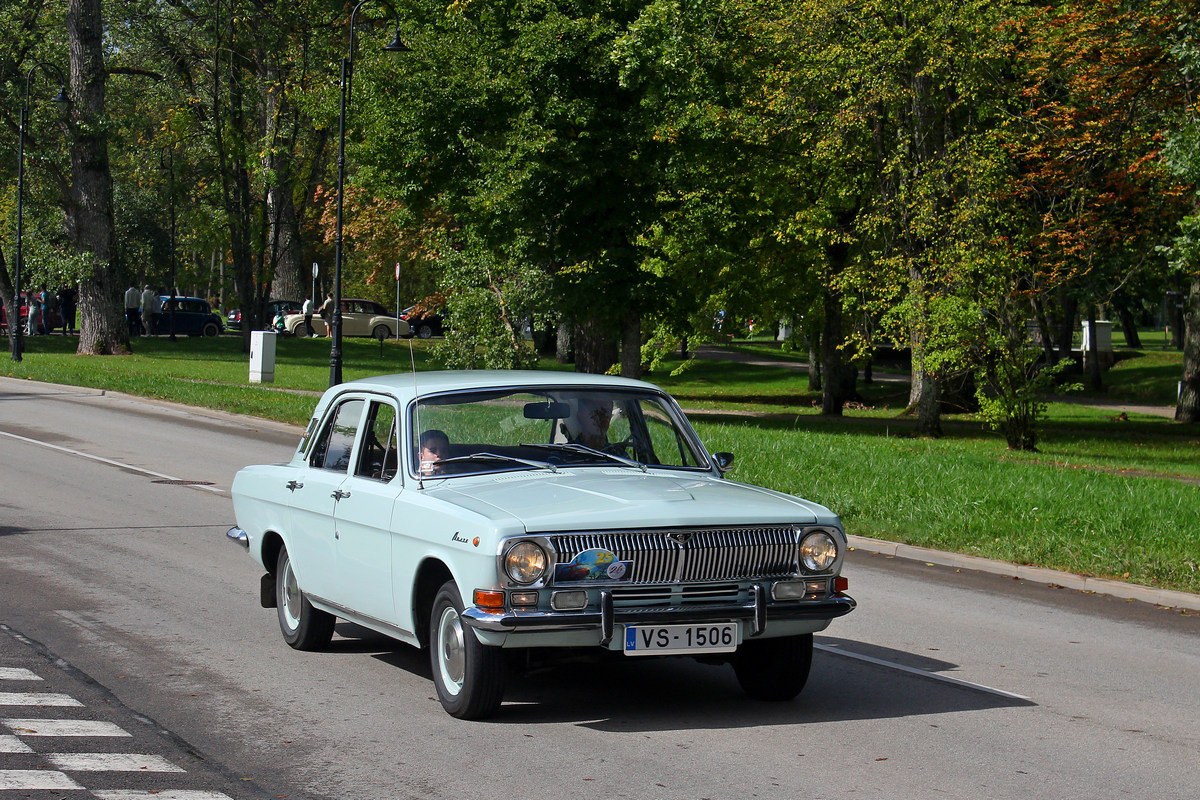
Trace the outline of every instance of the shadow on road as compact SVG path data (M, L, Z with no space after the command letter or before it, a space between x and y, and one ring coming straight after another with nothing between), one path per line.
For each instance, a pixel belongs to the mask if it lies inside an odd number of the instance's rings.
M702 664L688 657L632 659L617 653L565 662L555 661L531 668L523 662L510 678L504 705L489 723L553 724L574 723L599 730L640 731L735 728L894 718L1034 706L1033 702L966 685L942 682L937 675L956 669L955 663L844 639L818 636L809 680L803 693L792 702L766 703L748 699L738 685L731 666ZM332 649L345 653L371 653L381 661L429 681L430 670L426 653L348 623L339 623ZM514 650L514 658L521 659L526 654Z

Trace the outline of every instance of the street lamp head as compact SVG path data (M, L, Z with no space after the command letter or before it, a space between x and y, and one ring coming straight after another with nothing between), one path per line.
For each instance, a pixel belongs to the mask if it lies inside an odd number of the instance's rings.
M61 85L57 95L54 99L54 102L62 106L69 104L70 100L65 85Z
M382 48L386 52L402 53L407 52L411 52L411 49L401 40L399 28L396 29L393 40Z

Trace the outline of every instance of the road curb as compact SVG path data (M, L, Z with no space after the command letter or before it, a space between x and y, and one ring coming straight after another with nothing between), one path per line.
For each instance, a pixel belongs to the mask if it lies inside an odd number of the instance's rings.
M848 535L849 544L853 549L933 564L1023 579L1076 590L1144 602L1167 608L1176 608L1200 611L1200 595L1178 591L1160 589L1044 568L1021 565L991 559L853 535Z

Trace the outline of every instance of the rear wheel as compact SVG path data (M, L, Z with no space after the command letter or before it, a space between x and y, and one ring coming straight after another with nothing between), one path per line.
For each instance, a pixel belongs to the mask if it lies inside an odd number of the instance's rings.
M764 639L752 639L744 642L734 655L733 666L739 683L747 695L755 699L769 701L784 701L793 699L804 689L811 666L813 642L811 633L795 636Z
M447 581L434 598L430 620L430 655L433 678L439 699L447 713L459 719L481 719L494 713L502 703L506 675L504 655L501 648L481 644L470 627L463 622L461 615L463 606L456 583Z
M422 323L418 325L416 334L419 339L430 339L433 335L433 330L432 326L426 323Z
M286 548L281 548L278 555L275 585L278 622L285 641L293 648L299 650L321 650L331 641L336 619L333 615L313 607L301 591Z

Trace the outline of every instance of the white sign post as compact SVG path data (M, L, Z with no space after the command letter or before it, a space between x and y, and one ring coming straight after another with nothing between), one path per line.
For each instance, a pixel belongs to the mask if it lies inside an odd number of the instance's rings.
M394 271L396 284L396 316L395 337L398 342L399 336L400 306L400 291L399 287L400 271L400 263L396 262Z
M312 293L310 296L314 304L317 298L316 295L316 283L319 272L318 262L313 262L312 267L312 285L313 283Z

